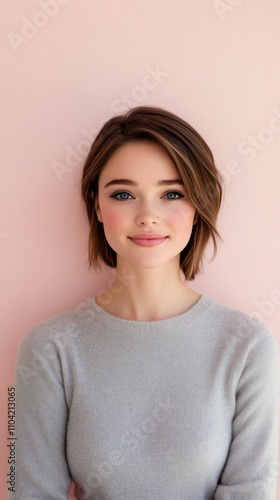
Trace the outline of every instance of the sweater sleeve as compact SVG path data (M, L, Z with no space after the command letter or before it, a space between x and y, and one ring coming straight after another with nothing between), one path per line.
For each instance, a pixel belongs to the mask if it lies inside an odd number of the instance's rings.
M37 325L30 330L21 343L17 356L15 386L16 392L16 493L10 493L9 500L48 500L52 498L58 500L67 500L71 479L66 458L66 432L68 412L65 396L59 352L55 341L48 333L48 328Z
M235 412L232 425L232 440L227 460L214 496L214 500L246 500L251 499L258 500L275 500L278 468L278 409L279 387L279 354L276 340L263 324L256 333L249 349L237 387Z

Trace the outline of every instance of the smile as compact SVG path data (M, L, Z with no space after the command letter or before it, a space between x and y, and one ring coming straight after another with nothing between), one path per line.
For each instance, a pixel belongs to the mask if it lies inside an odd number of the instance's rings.
M168 238L167 236L159 235L136 235L138 236L129 237L130 240L138 246L147 247L157 246L161 244Z

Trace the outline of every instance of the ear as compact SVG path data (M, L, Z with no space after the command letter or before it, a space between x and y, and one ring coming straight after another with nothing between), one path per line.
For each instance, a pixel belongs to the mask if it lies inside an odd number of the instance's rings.
M99 204L99 202L98 193L94 198L94 205L98 220L100 221L98 222L103 222L102 216Z
M194 217L193 221L193 225L195 225L198 221L198 215L196 211Z

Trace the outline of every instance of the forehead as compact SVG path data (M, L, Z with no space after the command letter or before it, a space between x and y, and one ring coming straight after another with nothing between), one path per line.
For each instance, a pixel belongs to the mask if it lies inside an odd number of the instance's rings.
M140 177L145 175L152 180L153 177L167 178L180 177L177 168L164 148L156 143L148 142L129 142L122 146L113 154L105 165L100 175L100 181L106 181L109 177L119 175L131 178Z

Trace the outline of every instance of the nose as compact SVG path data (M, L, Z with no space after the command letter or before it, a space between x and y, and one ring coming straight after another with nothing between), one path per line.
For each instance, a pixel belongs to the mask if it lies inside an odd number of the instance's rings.
M143 204L139 209L135 220L136 224L142 226L148 226L156 224L159 224L160 220L160 215L158 211L155 207L150 204Z

